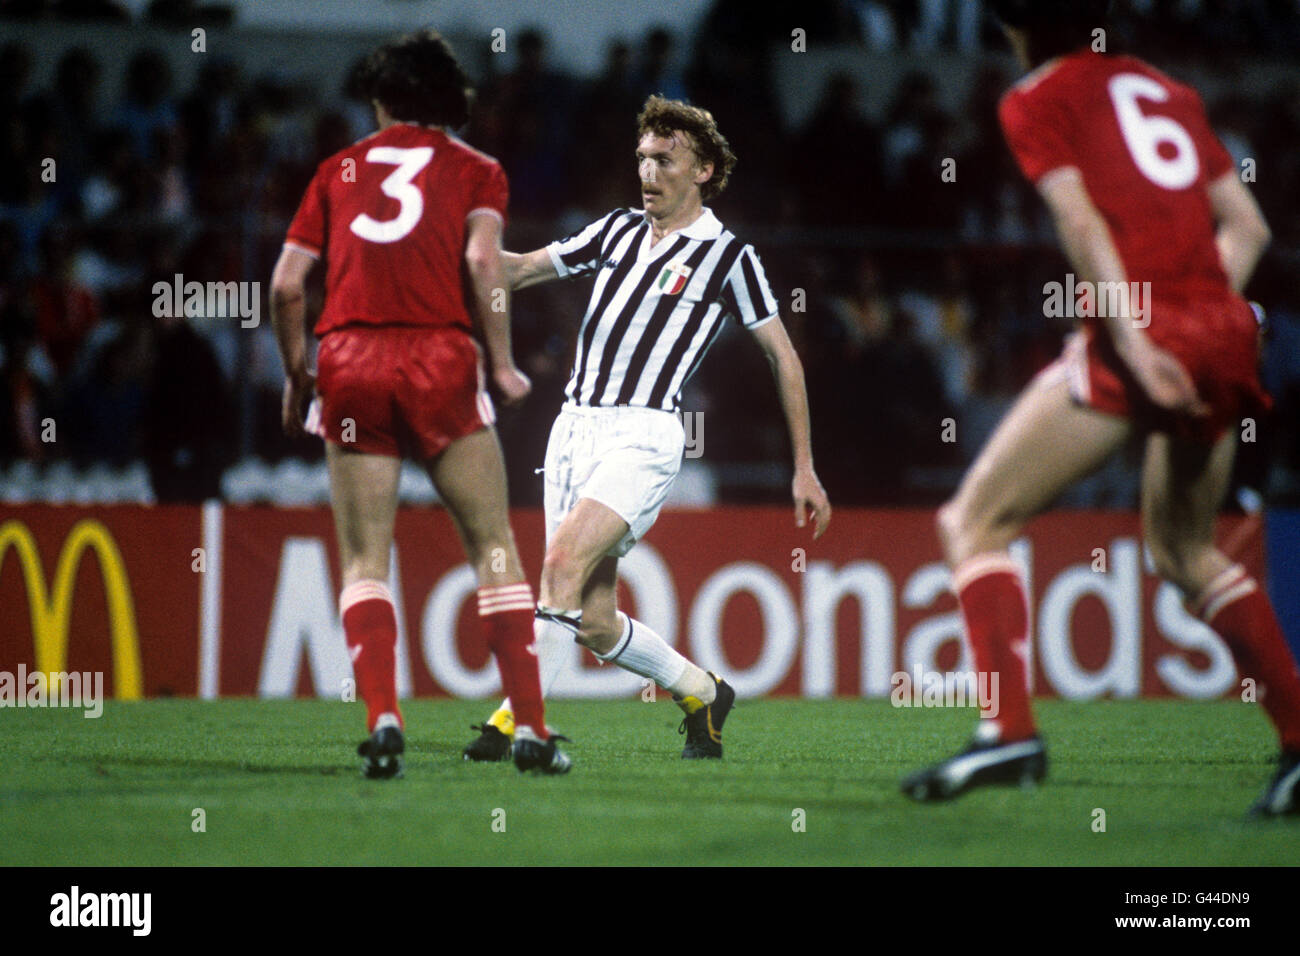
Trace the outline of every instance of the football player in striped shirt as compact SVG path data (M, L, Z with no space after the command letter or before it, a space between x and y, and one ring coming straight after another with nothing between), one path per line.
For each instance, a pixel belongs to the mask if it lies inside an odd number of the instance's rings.
M729 317L751 332L771 363L792 444L796 526L804 527L811 511L815 538L825 532L832 510L813 466L808 408L802 365L788 337L757 254L722 225L705 203L723 190L736 158L707 110L652 96L639 116L636 155L643 209L618 209L571 236L524 255L505 254L506 275L512 289L594 272L596 279L579 332L567 400L552 429L544 467L547 547L539 589L537 635L544 691L559 671L556 654L573 637L596 655L667 688L684 712L684 759L720 758L722 726L735 698L730 684L686 659L651 628L616 608L618 562L652 526L679 469L684 449L683 427L677 415L681 391ZM491 718L465 752L466 759L502 759L509 752L513 715L509 699Z

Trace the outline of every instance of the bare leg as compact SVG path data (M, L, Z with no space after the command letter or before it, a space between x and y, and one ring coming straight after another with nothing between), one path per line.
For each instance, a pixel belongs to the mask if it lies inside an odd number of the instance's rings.
M607 551L617 543L628 530L628 524L609 508L589 499L582 499L560 524L548 545L539 588L538 605L549 610L582 615L579 633L551 620L538 617L535 627L535 643L540 661L555 668L554 659L565 643L575 637L599 653L601 648L612 648L618 638L613 582L605 594L598 583L591 607L591 621L587 622L585 593L588 579ZM513 733L515 722L513 701L508 696L486 722L483 738L471 744L466 753L470 759L494 759L500 745L487 728L494 728L506 737ZM607 570L599 579L604 582L610 575ZM613 573L616 577L616 559Z
M387 584L400 463L396 458L357 452L329 442L326 449L342 574L339 608L359 694L366 704L368 728L375 733L392 733L387 727L402 727L395 682L396 621L393 598ZM366 774L385 777L400 771L400 742L396 751L373 755Z
M1217 577L1231 567L1232 562L1214 546L1214 523L1230 483L1235 449L1235 436L1229 433L1213 446L1178 441L1166 434L1152 434L1146 442L1142 490L1142 514L1144 535L1158 573L1181 589L1190 598L1196 597Z
M583 608L585 643L599 653L611 649L616 638L613 609L604 606L607 602L600 602L592 608L594 616L601 617L601 611L608 611L607 619L586 621L584 595L589 579L610 550L621 540L628 530L627 522L607 506L589 498L579 500L561 522L547 546L539 590L539 603L544 606L565 610Z
M1030 519L1047 507L1071 483L1099 467L1129 436L1131 425L1073 404L1061 364L1036 377L995 432L951 501L941 508L936 519L945 554L953 569L953 581L981 688L981 711L976 744L956 756L906 777L901 785L904 793L918 801L949 799L980 785L1037 782L1046 774L1046 750L1037 736L1028 696L1024 648L1029 628L1024 583L1005 550Z
M617 584L618 558L606 556L599 560L586 582L582 592L583 633L579 641L597 653L606 654L614 649L624 630L618 611L616 590Z
M978 678L998 687L981 710L980 735L1007 741L1025 740L1036 734L1028 696L1025 645L1029 631L1024 583L1005 550L1031 518L1051 504L1067 486L1100 466L1129 436L1129 423L1076 406L1069 395L1067 382L1058 365L1037 377L1001 423L964 480L953 500L940 509L937 520L941 539L953 572L953 589L959 601Z
M1027 522L1049 506L1068 486L1100 467L1131 435L1129 422L1077 406L1071 400L1065 378L1050 371L1036 377L1003 420L964 479L955 496L937 513L939 532L949 564L955 567L975 555L1004 550L1019 534Z
M401 460L392 457L355 452L331 442L326 444L326 455L330 476L332 499L344 588L360 580L386 581L389 573L389 563Z
M547 738L533 629L533 596L523 572L509 520L507 487L503 457L495 431L486 427L456 441L425 466L450 512L478 581L478 611L485 642L495 656L506 693L514 705L518 731L542 741Z
M717 684L708 674L667 645L659 635L618 611L616 598L617 560L606 553L628 532L628 524L610 508L592 499L581 498L560 524L549 545L542 573L540 605L564 611L581 607L582 618L577 640L602 658L666 687L690 709L713 701Z
M525 582L525 578L509 520L507 484L502 453L494 428L483 428L451 444L436 458L426 463L426 469L454 521L469 560L475 571L481 588Z
M1230 432L1211 447L1156 434L1148 440L1143 485L1143 528L1158 572L1185 592L1193 611L1224 638L1232 652L1240 676L1255 681L1257 696L1277 729L1283 751L1300 754L1300 679L1270 602L1260 585L1213 544L1214 522L1230 482L1236 436ZM1276 793L1267 798L1281 806L1294 800L1295 780L1290 778L1288 793Z

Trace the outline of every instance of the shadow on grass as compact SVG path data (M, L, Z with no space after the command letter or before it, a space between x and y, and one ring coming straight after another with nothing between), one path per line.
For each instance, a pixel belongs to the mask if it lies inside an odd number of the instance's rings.
M259 774L280 773L313 776L331 776L350 773L350 769L339 764L327 765L303 765L273 764L235 760L205 759L191 756L170 757L125 756L118 754L83 757L79 762L93 763L95 771L102 776L112 776L111 767L117 766L177 769L189 772L216 771L232 771Z

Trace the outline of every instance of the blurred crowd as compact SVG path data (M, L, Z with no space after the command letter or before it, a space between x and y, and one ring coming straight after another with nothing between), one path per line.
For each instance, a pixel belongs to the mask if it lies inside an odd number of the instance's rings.
M1111 0L1112 19L1125 40L1145 50L1186 52L1228 48L1237 52L1290 53L1300 39L1300 14L1295 0ZM925 52L943 49L974 53L997 46L986 15L986 0L805 0L799 4L799 17L809 31L831 39L862 43L877 51L908 49ZM181 27L230 24L238 19L238 2L217 0L152 0L124 3L117 0L0 0L0 19L122 22L141 21ZM732 9L724 13L739 17Z
M818 470L836 504L927 505L947 493L1018 390L1058 352L1069 321L1044 318L1042 285L1066 271L1040 203L1017 174L997 126L996 103L1013 78L1004 57L986 56L959 109L945 109L928 72L903 74L878 119L863 114L860 82L846 73L831 76L811 117L790 129L777 106L789 31L751 14L742 0L718 0L691 38L660 29L610 45L601 75L579 79L551 60L540 29L519 35L509 69L462 50L467 66L478 67L479 99L464 138L502 161L512 183L508 249L535 248L635 199L634 117L650 92L685 98L712 109L741 160L728 190L713 205L722 221L757 247L807 371ZM34 88L32 50L12 41L0 48L0 465L145 468L158 501L231 497L229 481L252 461L319 460L320 443L287 440L278 428L281 371L264 296L286 226L317 163L374 128L370 110L352 94L352 69L342 63L336 89L306 89L289 77L250 75L231 60L210 56L189 89L178 89L165 56L147 47L130 57L119 101L105 105L103 69L91 43L64 49L49 85ZM1294 80L1210 101L1212 117L1229 150L1263 169L1253 187L1275 231L1275 245L1250 292L1268 307L1276 332L1264 363L1280 407L1241 462L1241 482L1282 499L1300 500L1300 268L1300 83ZM722 337L685 395L684 410L704 413L703 452L723 501L782 501L786 494L786 433L767 365L749 337L733 332ZM1120 1L1114 36L1177 74L1179 63L1216 56L1221 67L1296 40L1300 3L1268 0L1177 2ZM515 502L539 503L538 467L565 381L588 286L576 282L543 286L515 298L515 352L536 386L533 397L501 422ZM998 50L998 38L973 3L810 1L802 5L809 35L870 49ZM152 287L177 275L203 282L262 282L262 324L249 329L230 316L159 316ZM1135 498L1131 455L1074 492L1073 504L1128 507ZM0 3L0 15L111 11L113 3ZM940 158L955 159L955 177L941 176Z

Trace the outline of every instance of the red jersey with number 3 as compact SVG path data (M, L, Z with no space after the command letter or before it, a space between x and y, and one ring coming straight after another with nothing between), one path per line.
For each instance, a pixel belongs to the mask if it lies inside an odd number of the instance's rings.
M441 130L401 123L369 136L321 163L288 230L286 245L318 258L324 255L327 265L325 306L314 330L318 337L341 327L398 326L473 328L465 303L462 274L467 220L473 214L494 215L504 222L508 197L507 179L499 163Z
M1233 168L1233 161L1211 129L1198 93L1134 57L1097 54L1085 49L1032 72L1008 91L1000 103L1000 118L1008 144L1025 176L1035 184L1057 168L1077 167L1088 193L1107 223L1130 282L1151 282L1153 297L1179 300L1230 293L1215 243L1215 226L1206 186Z

